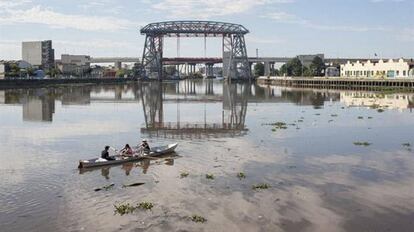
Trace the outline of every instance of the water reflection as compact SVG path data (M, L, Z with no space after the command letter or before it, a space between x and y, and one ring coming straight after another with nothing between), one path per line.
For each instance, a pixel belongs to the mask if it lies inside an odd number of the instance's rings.
M79 174L83 174L97 171L101 170L101 176L108 180L110 179L110 172L111 168L115 169L119 167L124 172L125 176L130 176L132 172L134 169L141 170L142 174L147 174L151 166L161 165L172 166L175 164L175 159L181 158L175 153L172 154L166 155L155 158L151 158L140 160L142 161L135 162L131 162L118 165L107 166L101 167L95 167L83 169L79 169Z
M346 106L355 107L362 107L381 108L385 108L402 110L407 109L412 110L414 106L414 95L404 94L392 94L361 92L341 92L341 100Z
M212 136L216 137L223 136L240 136L246 133L245 121L247 109L248 97L251 93L251 84L237 84L233 85L225 84L222 85L222 93L218 95L214 95L214 83L210 81L206 82L185 81L175 85L163 84L155 82L146 83L141 85L141 92L142 105L145 118L145 127L141 128L141 133L145 134L149 137L180 138L203 138ZM202 122L193 121L191 122L180 120L182 113L180 103L193 102L201 103L214 102L222 102L221 122L209 121L206 116L207 112L206 106L204 108L204 116ZM164 101L176 103L176 121L164 121ZM200 96L195 98L192 96Z
M137 83L124 85L72 86L18 90L0 90L0 115L2 126L0 132L0 155L3 161L0 166L0 222L3 231L58 231L64 228L70 231L158 230L163 231L178 228L187 231L218 231L223 230L248 231L379 231L387 226L398 231L410 231L412 227L414 172L412 146L413 115L405 110L413 107L413 93L395 94L366 92L302 89L244 84L227 84L215 81L188 81L160 83ZM116 145L131 144L139 137L159 136L149 142L164 144L181 139L178 151L182 158L172 157L82 171L80 176L76 167L78 160L96 156L104 144ZM113 216L113 203L124 202L136 203L145 200L151 201L156 205L151 213L138 211L133 216ZM272 131L272 127L264 124L278 120L288 123L288 129ZM202 224L191 223L187 217L195 213L204 216L209 221ZM252 184L269 183L272 188L262 191L252 191ZM109 191L95 192L94 188L108 185L113 182L116 186ZM123 183L146 183L140 188L122 188ZM367 147L356 147L354 141L366 141L373 144ZM236 177L237 172L246 172L246 179L240 180ZM214 173L215 180L206 180L205 173ZM388 111L382 114L371 108L378 106ZM189 172L189 177L179 178L182 171ZM36 120L41 123L20 123L25 120ZM97 224L96 214L102 219ZM290 126L294 121L298 127ZM169 122L172 129L167 131ZM204 125L217 125L211 128Z
M340 101L347 106L380 107L399 110L410 109L414 108L414 95L410 93L403 94L347 91L302 89L243 83L230 84L213 81L186 80L179 82L157 83L159 82L138 83L123 85L106 85L94 86L90 85L55 87L51 88L6 90L0 90L0 104L22 105L23 121L52 122L55 111L55 105L58 100L62 106L88 105L94 102L142 102L142 110L146 124L140 130L150 137L180 138L178 137L199 138L213 136L244 136L248 130L245 125L248 103L293 103L299 105L312 105L315 109L322 108L327 101L331 102ZM182 121L180 116L187 113L181 110L181 105L187 103L222 103L221 120L217 121L206 119L199 121ZM164 104L176 104L176 111L175 120L165 120ZM207 108L203 114L208 113Z

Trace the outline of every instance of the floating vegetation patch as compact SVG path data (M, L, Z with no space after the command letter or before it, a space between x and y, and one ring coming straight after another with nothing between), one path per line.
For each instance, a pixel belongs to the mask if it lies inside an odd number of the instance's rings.
M384 109L379 109L376 111L380 113L384 112Z
M403 143L402 146L405 147L411 147L411 144L409 143Z
M139 206L134 206L129 203L125 203L125 204L114 205L115 209L115 214L120 214L121 216L127 214L133 213L138 207Z
M140 186L146 184L142 182L136 182L138 183L129 184L125 184L122 186L123 188L132 187Z
M239 172L237 175L237 176L241 181L241 179L245 179L246 177L246 176L243 172Z
M141 202L138 204L138 208L145 210L151 210L154 206L154 204L153 203L144 201L145 202Z
M268 125L273 126L272 131L274 132L278 130L276 129L286 129L288 128L286 123L284 122L274 122L276 123L271 123L265 124L263 125Z
M270 185L269 185L265 183L261 183L259 184L254 185L253 184L252 189L256 190L261 189L259 190L263 189L267 189L270 188Z
M185 178L189 176L189 173L184 171L185 172L181 172L180 174L180 178Z
M363 119L363 116L358 116L358 119Z
M319 113L314 114L317 116L318 116L322 115Z
M338 115L336 114L331 114L331 117L338 117Z
M299 119L298 122L303 122L305 120Z
M207 219L199 215L193 215L189 218L194 222L199 223L204 223L208 220Z
M215 178L213 174L206 174L206 179L210 179L211 180Z
M374 117L369 116L371 117L368 117L368 119L372 119Z
M113 183L110 184L105 186L104 186L100 188L95 188L94 190L95 192L103 190L107 191L113 188L115 184Z
M353 144L357 146L369 146L372 144L368 142L362 142L358 141L353 143Z

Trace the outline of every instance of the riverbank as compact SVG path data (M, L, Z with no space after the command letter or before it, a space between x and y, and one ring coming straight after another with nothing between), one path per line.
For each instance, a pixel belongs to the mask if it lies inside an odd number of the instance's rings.
M258 83L263 84L270 84L286 86L295 87L307 87L329 89L342 89L365 90L373 90L396 89L402 89L410 91L414 91L414 79L363 79L339 78L313 77L315 78L305 77L300 77L296 78L288 77L259 77L257 80Z
M60 85L79 84L107 84L126 83L133 82L139 80L136 78L78 78L74 79L4 79L0 80L0 89L21 88L43 87L50 86Z

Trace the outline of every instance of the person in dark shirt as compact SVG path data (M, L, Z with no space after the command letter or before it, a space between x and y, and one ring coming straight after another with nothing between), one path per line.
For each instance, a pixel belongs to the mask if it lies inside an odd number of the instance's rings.
M115 158L110 156L109 157L109 153L108 151L110 147L109 146L105 146L105 148L101 153L101 158L108 160L115 160Z
M149 154L150 152L150 147L146 139L143 139L141 145L141 147L143 151L145 154Z

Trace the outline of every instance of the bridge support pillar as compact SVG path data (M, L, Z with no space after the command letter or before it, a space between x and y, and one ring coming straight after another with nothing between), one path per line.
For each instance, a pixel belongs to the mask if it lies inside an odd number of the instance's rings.
M208 63L206 65L206 76L207 78L214 77L214 69L213 71L214 64Z
M122 62L118 61L117 62L116 61L114 65L115 69L115 70L119 70L122 69Z
M270 68L271 70L270 66L270 62L264 62L264 76L270 76Z

